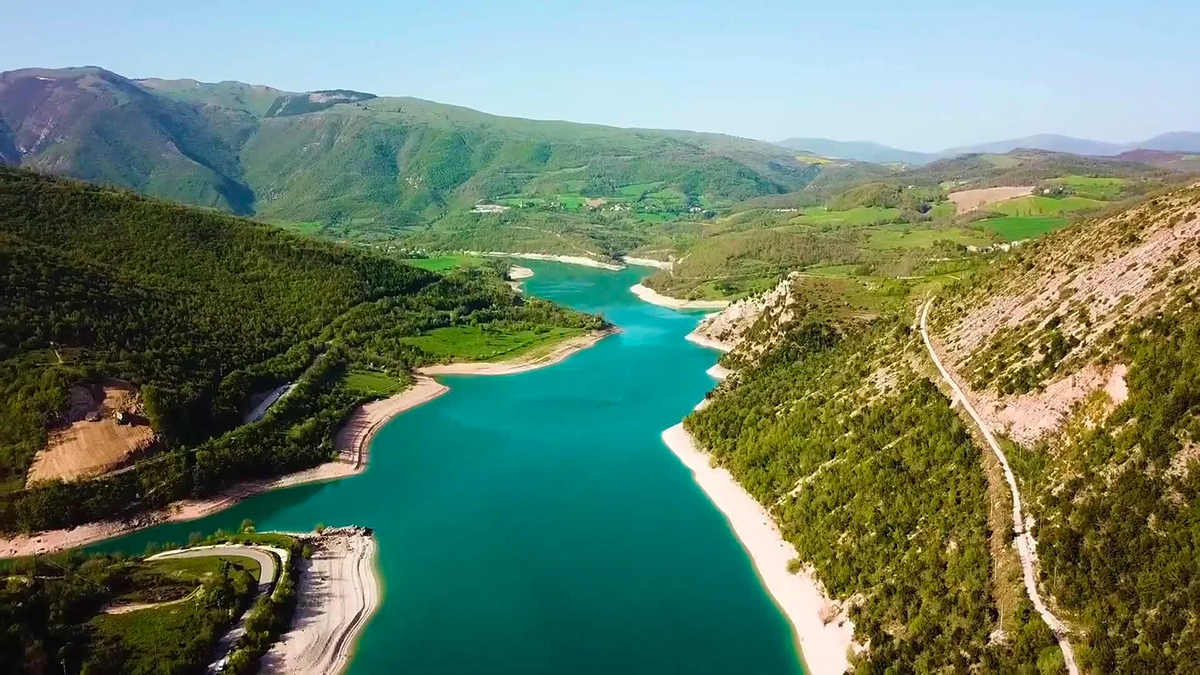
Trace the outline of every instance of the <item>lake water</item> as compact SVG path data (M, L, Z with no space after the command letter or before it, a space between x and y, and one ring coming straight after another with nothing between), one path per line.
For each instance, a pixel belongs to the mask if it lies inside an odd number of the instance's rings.
M527 292L606 317L624 331L553 367L512 376L443 378L451 392L390 422L372 441L369 470L357 477L263 494L204 520L164 525L95 547L140 553L149 542L185 542L189 533L231 529L250 517L260 530L310 530L317 524L370 526L376 530L385 600L361 636L349 672L438 674L629 673L789 674L802 672L789 624L759 583L751 562L724 520L661 441L660 432L680 420L715 383L703 373L718 357L683 340L701 316L643 304L627 290L644 272L615 272L549 263L529 263L537 275L525 281Z

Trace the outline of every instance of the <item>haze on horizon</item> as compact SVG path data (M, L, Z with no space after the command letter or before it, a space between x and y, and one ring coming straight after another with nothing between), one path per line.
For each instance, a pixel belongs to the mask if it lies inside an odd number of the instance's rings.
M1200 126L1200 55L1194 48L1194 27L1200 24L1200 6L1183 1L1130 4L1102 0L1047 3L1019 0L995 9L931 0L901 9L879 0L814 7L764 3L724 7L719 2L662 2L651 8L626 0L556 8L523 1L502 7L369 2L354 6L298 0L282 12L266 4L223 1L167 8L142 0L132 0L114 8L67 0L48 13L42 5L20 4L8 10L11 31L0 50L0 69L97 65L130 77L190 78L205 81L236 80L296 91L343 88L457 104L496 114L636 127L695 129L772 140L793 136L875 141L910 150L928 151L1046 132L1120 143Z

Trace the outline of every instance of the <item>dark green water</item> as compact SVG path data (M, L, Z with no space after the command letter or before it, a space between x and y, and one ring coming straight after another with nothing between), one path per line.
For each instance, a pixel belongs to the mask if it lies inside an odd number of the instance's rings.
M724 520L659 438L662 430L679 421L714 383L703 373L717 357L683 340L700 317L643 304L627 291L641 274L632 270L617 273L556 264L531 264L537 275L525 282L529 292L587 311L603 313L624 331L554 367L513 376L445 378L451 392L390 422L374 439L368 472L350 479L263 494L205 520L163 525L96 547L141 552L149 542L185 541L189 533L235 528L248 517L261 529L308 530L317 524L370 526L377 531L385 601L364 632L350 668L351 673L473 674L478 673L711 673L772 674L801 672L789 625L759 583L751 563Z

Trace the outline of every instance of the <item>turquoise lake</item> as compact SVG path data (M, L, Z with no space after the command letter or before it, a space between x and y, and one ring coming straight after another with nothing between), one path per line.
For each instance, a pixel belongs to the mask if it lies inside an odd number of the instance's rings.
M444 378L451 392L390 422L372 441L369 470L357 477L263 494L204 520L158 526L94 547L140 553L149 542L184 542L190 533L234 528L247 517L261 530L309 530L317 524L370 526L376 530L385 600L360 638L349 673L489 674L576 673L790 674L803 672L789 624L764 590L749 559L726 522L659 438L661 431L679 421L715 384L704 372L718 356L683 340L701 316L645 305L627 290L645 271L612 272L550 263L529 263L536 275L524 283L529 293L607 317L623 331L555 366L514 376Z

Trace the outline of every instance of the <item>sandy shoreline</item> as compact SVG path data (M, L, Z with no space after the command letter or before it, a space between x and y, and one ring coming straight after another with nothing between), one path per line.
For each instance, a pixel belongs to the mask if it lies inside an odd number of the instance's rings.
M672 270L673 263L654 259L625 256L621 260L628 265L651 267L664 270Z
M0 558L34 555L80 547L167 522L184 522L203 518L226 509L252 496L268 491L301 485L335 480L359 474L366 470L369 444L374 434L395 416L434 399L447 392L449 388L428 376L435 374L503 375L523 372L556 364L578 351L589 347L619 330L612 328L565 340L548 353L532 359L509 362L448 364L418 369L414 385L394 396L364 404L354 410L335 436L336 459L309 469L268 479L239 483L210 498L179 500L160 510L140 515L128 521L98 521L73 528L48 531L0 539Z
M363 528L331 528L320 534L297 535L314 550L311 559L302 560L298 588L299 600L291 626L272 646L262 659L262 673L333 674L341 672L349 662L358 636L380 605L381 591L375 568L378 548L370 530Z
M522 266L512 265L508 271L508 275L509 279L506 283L515 291L519 293L523 293L523 280L534 276L533 270Z
M733 345L710 338L695 331L692 331L685 336L686 340L702 347L708 348L724 352L729 352L735 349Z
M48 531L0 540L0 558L46 553L83 546L167 522L184 522L203 518L226 509L252 496L272 490L340 479L361 473L366 469L369 443L373 435L392 417L435 398L449 390L431 378L418 376L416 384L395 396L363 405L352 413L335 438L338 458L312 468L268 479L240 483L210 498L180 500L163 509L138 516L128 521L99 521L74 528Z
M662 439L667 446L693 474L693 478L709 499L725 516L737 537L749 554L764 585L793 626L802 653L806 672L812 675L842 673L849 668L848 655L853 642L853 624L838 606L825 596L820 583L808 570L793 574L788 571L788 563L798 555L795 548L784 540L773 518L732 476L726 469L712 466L711 456L699 450L681 422L663 432Z
M584 256L576 256L530 253L488 252L464 251L465 254L492 257L505 257L535 260L559 262L616 271L623 269L620 265L598 261Z
M576 337L568 339L560 343L550 352L531 358L519 358L512 361L490 362L465 362L433 365L418 368L416 372L425 376L442 375L506 375L520 373L550 366L561 362L578 351L591 347L601 340L620 331L616 327L595 331Z
M719 363L717 363L705 371L707 375L719 381L727 379L731 372Z
M683 300L663 295L639 283L630 287L631 292L643 301L660 306L676 309L722 309L730 305L729 301L719 300Z

